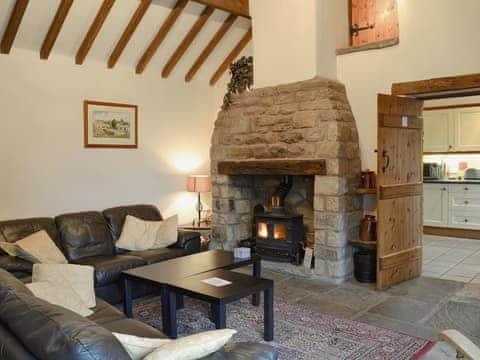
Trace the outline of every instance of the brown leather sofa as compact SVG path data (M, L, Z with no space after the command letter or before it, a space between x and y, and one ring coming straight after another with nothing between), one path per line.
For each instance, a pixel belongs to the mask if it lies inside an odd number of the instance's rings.
M35 297L23 283L6 271L0 269L0 360L107 360L130 360L129 356L111 332L116 332L143 337L156 338L165 338L164 334L148 325L133 319L127 319L119 310L102 300L97 299L97 305L93 314L86 318L61 307L49 303ZM278 356L277 352L271 347L265 344L247 343L239 343L228 345L203 360L276 360Z
M193 253L200 251L200 234L196 232L179 231L177 243L167 248L143 251L127 251L116 248L115 244L121 233L126 215L130 215L149 221L161 221L162 217L158 209L151 205L133 205L107 209L102 212L92 211L59 215L54 218L36 218L4 221L0 222L0 241L15 242L37 231L45 230L71 263L94 266L95 270L95 290L97 296L113 304L120 303L123 298L122 291L121 274L123 270L154 263ZM9 256L2 252L0 256L0 268L8 271L27 282L32 270L32 264L23 260ZM133 297L143 296L156 290L149 285L139 283L133 286Z

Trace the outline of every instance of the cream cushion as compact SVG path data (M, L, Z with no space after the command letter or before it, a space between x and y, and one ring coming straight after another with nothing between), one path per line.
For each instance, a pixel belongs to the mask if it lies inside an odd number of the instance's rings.
M88 308L71 286L62 285L62 286L46 281L36 282L25 285L32 291L35 296L48 302L65 308L85 317L90 316L94 312Z
M221 330L217 330L204 332L174 340L171 341L161 346L145 357L144 360L191 360L200 359L222 348L232 337L236 332L235 330L227 329L223 329Z
M128 215L127 214L120 238L115 245L120 248L132 251L140 251L154 249L165 248L177 242L177 238L178 216L176 215L169 218L163 221L147 221Z
M165 248L176 243L178 239L178 216L174 215L161 222L157 232L156 238L152 247L154 249Z
M96 301L94 289L94 269L92 266L68 264L34 264L32 274L32 282L47 281L59 286L71 287L89 309L96 306Z
M117 333L113 332L113 334L122 345L127 352L133 360L139 360L143 358L154 350L163 345L171 341L170 339L161 339L147 338L139 337L132 335Z
M0 247L11 256L16 256L33 263L42 263L65 264L69 262L50 237L46 231L41 230L13 243L1 242Z
M161 222L159 221L147 221L128 215L127 214L120 238L116 244L117 247L128 250L135 251L141 251L151 249L155 241Z

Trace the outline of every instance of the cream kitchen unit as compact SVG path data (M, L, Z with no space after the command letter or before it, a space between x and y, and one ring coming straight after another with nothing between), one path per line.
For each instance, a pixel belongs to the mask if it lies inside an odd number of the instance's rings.
M474 106L470 107L464 107L444 109L436 109L424 111L424 153L431 153L460 152L480 152L480 106Z
M455 228L480 230L480 182L468 181L469 182L460 181L456 182L450 181L432 181L424 183L424 225L426 226Z

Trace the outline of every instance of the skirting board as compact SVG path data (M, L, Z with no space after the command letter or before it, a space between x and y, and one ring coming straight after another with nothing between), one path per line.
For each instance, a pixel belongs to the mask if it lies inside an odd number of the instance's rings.
M435 227L429 226L424 226L423 229L424 234L451 237L466 238L471 239L480 240L480 230L465 229L453 228Z

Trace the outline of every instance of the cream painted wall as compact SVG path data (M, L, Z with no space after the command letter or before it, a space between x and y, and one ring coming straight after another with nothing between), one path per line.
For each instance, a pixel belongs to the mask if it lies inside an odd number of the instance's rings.
M253 45L255 80L255 87L259 88L309 79L315 76L317 72L316 53L316 0L295 0L295 4L290 0L251 0L250 6L253 22Z
M0 219L36 216L50 216L64 212L86 210L100 210L107 207L133 203L152 203L157 205L166 216L179 212L182 222L190 222L194 215L195 195L184 192L185 175L189 173L208 173L210 137L215 116L213 104L218 91L208 85L208 81L197 81L187 84L177 78L164 80L159 76L136 76L130 67L119 67L114 70L107 70L104 62L90 62L82 66L73 65L72 57L55 55L48 61L39 61L38 52L16 49L10 56L0 56L0 106L1 110L0 131ZM137 104L139 108L139 150L114 149L83 149L83 112L82 103L85 99Z
M337 69L338 79L346 85L349 99L356 119L359 132L362 157L362 164L364 168L376 169L376 155L374 151L376 144L376 126L377 116L376 93L390 93L391 83L396 82L419 80L428 78L480 72L480 23L477 18L480 11L480 0L468 0L457 1L449 0L399 0L400 42L399 46L379 50L354 53L337 57Z

